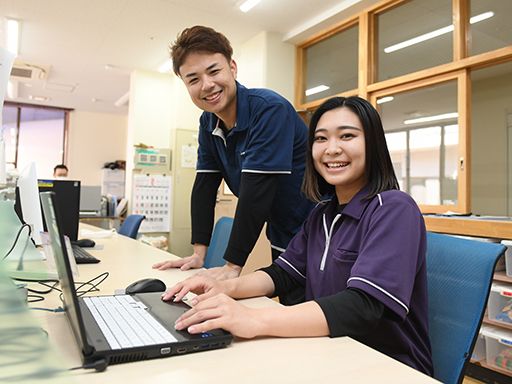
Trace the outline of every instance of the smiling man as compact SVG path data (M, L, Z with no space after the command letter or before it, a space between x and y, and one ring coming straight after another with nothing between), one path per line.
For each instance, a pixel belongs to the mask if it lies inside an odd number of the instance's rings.
M215 278L221 280L238 276L257 240L265 222L267 226L266 233L272 248L272 259L276 258L284 251L294 234L298 232L313 205L301 192L301 185L304 173L307 142L307 128L290 103L283 97L268 89L248 89L236 81L237 66L232 57L233 51L230 43L224 35L208 27L194 26L181 32L171 49L174 71L183 81L194 104L204 112L200 119L197 171L191 199L193 254L178 261L167 261L153 266L160 269L175 268L188 269L202 267L212 232L217 191L223 178L238 200L232 232L224 258L227 262L224 267L210 269L206 273ZM304 292L298 291L286 298L280 297L282 303L291 304L299 301Z

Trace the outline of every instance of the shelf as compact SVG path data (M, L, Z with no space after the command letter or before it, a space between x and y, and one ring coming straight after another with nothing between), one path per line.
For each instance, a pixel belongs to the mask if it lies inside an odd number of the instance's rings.
M483 362L479 362L480 365L485 368L492 370L494 370L504 375L512 377L512 371L495 366L482 361Z
M507 276L505 272L505 271L494 272L494 276L493 280L503 282L512 284L512 277Z
M506 323L493 320L489 319L486 315L483 320L483 323L496 326L502 328L510 330L512 330L512 324L508 324Z
M424 218L426 226L429 231L451 234L502 239L512 239L512 220L493 220L475 219L456 217L444 217L425 215Z

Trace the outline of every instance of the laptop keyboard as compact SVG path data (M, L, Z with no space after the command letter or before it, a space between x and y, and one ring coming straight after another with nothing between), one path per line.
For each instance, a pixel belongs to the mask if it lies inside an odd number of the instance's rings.
M74 257L77 264L99 263L101 261L77 245L73 244L72 243L72 248Z
M112 296L85 297L84 301L89 309L112 349L117 349L150 345L171 343L178 340L154 318L151 314L146 311L147 307L141 302L137 301L129 295L117 295Z

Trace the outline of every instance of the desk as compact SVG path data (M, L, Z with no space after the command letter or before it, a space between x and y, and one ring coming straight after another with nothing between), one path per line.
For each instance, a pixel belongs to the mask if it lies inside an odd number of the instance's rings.
M395 384L426 383L436 383L436 381L402 364L347 337L334 338L323 337L319 338L261 338L253 340L235 339L232 345L224 349L111 366L103 373L81 370L71 372L72 381L78 383L206 383L332 383L336 382L353 383L391 383ZM165 281L168 286L194 273L177 270L159 271L151 269L151 264L171 257L167 253L134 240L116 234L112 238L96 240L103 250L89 250L93 255L102 260L99 264L79 265L80 281L85 281L107 270L111 274L100 286L101 294L111 294L115 289L124 287L138 278L156 277ZM64 357L64 364L69 367L81 365L81 359L64 314L42 312L37 315L48 333L56 348ZM279 304L267 298L256 298L242 301L248 306L261 307ZM57 294L47 298L45 305L51 309L60 305Z

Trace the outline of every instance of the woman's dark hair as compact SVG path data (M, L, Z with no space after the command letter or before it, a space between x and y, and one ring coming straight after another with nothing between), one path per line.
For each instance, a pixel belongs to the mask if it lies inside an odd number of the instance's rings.
M304 194L313 201L320 201L322 197L328 194L334 194L335 188L324 180L315 169L312 156L312 148L314 141L316 127L323 114L331 110L344 107L349 109L358 116L363 127L365 140L365 173L369 193L363 199L370 199L382 191L394 189L400 189L395 175L385 138L384 131L380 117L377 111L368 101L356 96L351 97L333 97L322 103L314 113L310 122L308 138L308 147L305 174L302 187Z
M176 75L180 77L179 69L186 59L189 54L194 52L221 53L229 63L232 58L233 50L228 39L222 34L209 27L201 26L194 26L185 29L180 33L175 41L170 48L172 63L173 61L173 70Z

